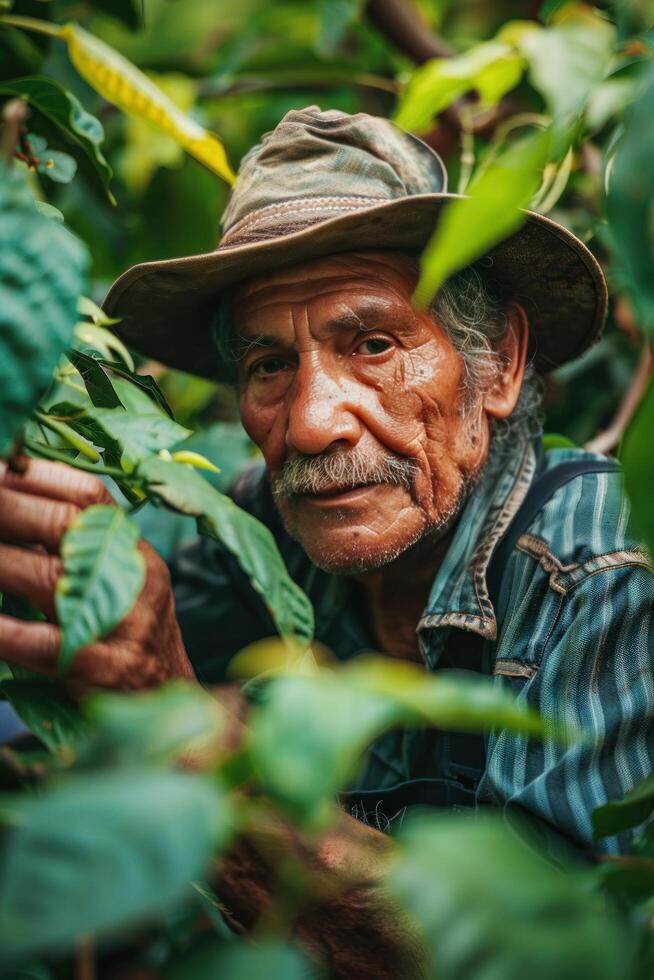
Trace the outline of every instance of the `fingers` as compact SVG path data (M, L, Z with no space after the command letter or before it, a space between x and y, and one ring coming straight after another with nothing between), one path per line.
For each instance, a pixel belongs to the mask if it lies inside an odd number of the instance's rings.
M0 614L0 658L15 666L20 666L48 676L56 676L58 672L57 662L61 640L60 629L53 624L42 622L25 622Z
M0 592L5 592L29 601L50 619L55 619L54 588L63 568L58 558L30 550L0 544Z
M0 485L4 487L25 493L67 502L83 508L96 504L113 504L113 498L102 482L92 475L81 471L62 463L28 458L26 462L26 469L22 474L9 470L5 463L0 463Z
M0 484L0 539L7 541L17 541L41 544L50 552L57 551L62 538L71 522L80 512L80 508L70 503L16 491Z

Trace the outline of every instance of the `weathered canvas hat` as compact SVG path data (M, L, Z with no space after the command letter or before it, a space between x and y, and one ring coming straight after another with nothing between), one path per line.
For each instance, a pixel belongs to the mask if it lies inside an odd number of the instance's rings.
M211 331L223 290L239 281L336 252L388 249L417 251L425 246L447 204L457 196L447 193L447 174L441 159L425 143L395 127L390 121L364 114L351 115L314 106L291 112L244 157L222 221L223 238L214 252L169 260L139 264L126 271L111 288L104 305L110 315L123 318L117 329L124 341L143 354L180 369L215 379L227 375ZM543 372L579 356L600 334L606 313L607 293L602 271L589 250L565 228L541 215L529 212L525 226L489 253L493 280L526 306L530 322L533 362Z

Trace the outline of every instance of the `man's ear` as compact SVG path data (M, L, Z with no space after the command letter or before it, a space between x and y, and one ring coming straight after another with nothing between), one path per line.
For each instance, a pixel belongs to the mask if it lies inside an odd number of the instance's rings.
M528 319L523 307L517 303L512 303L509 311L507 328L501 339L496 342L495 349L501 360L501 367L495 380L483 395L483 407L488 415L499 419L508 418L517 403L525 370L529 339Z

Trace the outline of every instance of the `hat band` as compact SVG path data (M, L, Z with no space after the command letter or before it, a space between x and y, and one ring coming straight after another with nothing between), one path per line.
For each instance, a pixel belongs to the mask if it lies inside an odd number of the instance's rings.
M389 203L392 199L380 196L354 196L315 196L295 199L281 203L268 205L249 214L234 224L223 236L219 245L220 250L231 248L241 245L282 236L328 219L336 214L368 209L378 204Z

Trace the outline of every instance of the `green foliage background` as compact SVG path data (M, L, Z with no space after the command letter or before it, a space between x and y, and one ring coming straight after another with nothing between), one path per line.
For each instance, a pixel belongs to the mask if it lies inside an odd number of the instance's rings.
M179 683L142 695L98 694L78 707L58 684L3 669L0 688L43 746L30 754L4 749L0 761L0 971L6 976L63 977L120 949L129 964L163 977L324 976L325 969L292 943L293 904L316 896L303 867L278 866L279 928L258 930L254 947L226 929L211 889L214 857L264 816L282 816L310 838L335 821L334 794L347 783L371 739L394 724L425 724L474 730L499 724L540 737L571 737L526 714L498 688L435 677L378 659L337 669L317 666L307 650L313 632L310 604L288 578L269 534L221 494L255 452L238 424L230 390L130 357L97 307L113 279L132 263L213 249L228 191L225 167L207 168L187 152L189 119L221 137L233 166L289 109L311 104L391 116L435 145L447 161L451 188L469 192L472 200L426 250L419 299L427 299L445 276L489 245L475 227L508 232L526 204L550 214L586 241L606 268L613 295L605 337L589 353L546 379L547 430L581 445L606 430L627 395L638 402L651 371L649 349L654 322L652 208L654 180L652 37L654 11L646 0L591 7L562 2L405 0L420 38L383 14L400 5L376 0L144 0L0 0L0 102L19 96L28 104L27 134L5 150L0 186L0 453L9 457L20 440L31 454L65 461L114 481L120 506L94 508L67 535L56 610L64 632L63 668L86 643L110 631L142 586L137 526L166 557L198 531L215 537L234 554L269 607L281 638L251 656L246 673L277 666L266 697L251 713L248 747L236 757L215 750L223 718L212 696ZM409 821L400 836L397 860L383 873L386 892L426 939L430 977L478 979L647 977L653 967L654 835L646 828L624 862L559 869L537 855L504 822L446 817ZM80 68L74 49L100 39L146 73L183 113L164 134L141 113L127 115L113 104L106 87ZM601 445L621 452L636 520L650 548L654 543L651 440L654 400L650 387L623 441L622 424ZM594 814L598 838L643 824L654 811L653 779ZM190 453L201 454L221 470L200 473ZM106 55L117 78L129 71L110 51ZM244 783L257 788L253 797L238 795ZM73 19L93 36L65 27Z

